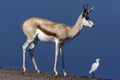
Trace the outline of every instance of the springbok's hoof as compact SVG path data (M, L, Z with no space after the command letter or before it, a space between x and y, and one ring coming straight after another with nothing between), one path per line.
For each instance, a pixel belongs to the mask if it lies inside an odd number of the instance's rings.
M27 72L23 71L22 74L25 74Z
M37 74L40 74L41 73L39 69L37 72Z
M68 73L64 72L64 76L67 76L67 74Z
M55 75L56 78L58 76L58 72L56 72Z
M24 68L22 73L25 74L27 71L26 67L25 70Z

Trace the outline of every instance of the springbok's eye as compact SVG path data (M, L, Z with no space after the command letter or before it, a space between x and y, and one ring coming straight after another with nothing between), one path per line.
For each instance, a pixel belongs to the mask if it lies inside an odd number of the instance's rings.
M88 20L90 19L89 16L85 16L85 19Z

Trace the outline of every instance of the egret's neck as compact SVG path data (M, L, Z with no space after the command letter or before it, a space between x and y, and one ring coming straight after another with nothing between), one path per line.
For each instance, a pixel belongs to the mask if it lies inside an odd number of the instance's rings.
M97 61L95 62L99 64L99 61Z

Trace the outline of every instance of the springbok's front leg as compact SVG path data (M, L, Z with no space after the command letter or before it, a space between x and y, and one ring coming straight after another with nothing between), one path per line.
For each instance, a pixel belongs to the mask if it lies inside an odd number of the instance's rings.
M57 68L58 57L60 46L60 41L57 39L56 38L55 45L55 57L54 70L55 76L57 76L58 75Z
M68 75L67 74L67 72L65 70L64 57L63 48L64 44L62 43L60 47L60 54L62 58L62 68L64 76Z

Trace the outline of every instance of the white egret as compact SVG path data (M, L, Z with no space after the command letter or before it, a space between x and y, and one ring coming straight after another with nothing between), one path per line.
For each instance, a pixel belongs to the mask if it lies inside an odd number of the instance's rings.
M91 69L89 72L89 74L93 74L92 78L93 77L94 79L94 73L97 69L99 67L99 63L100 59L98 58L97 58L95 63L92 64Z

